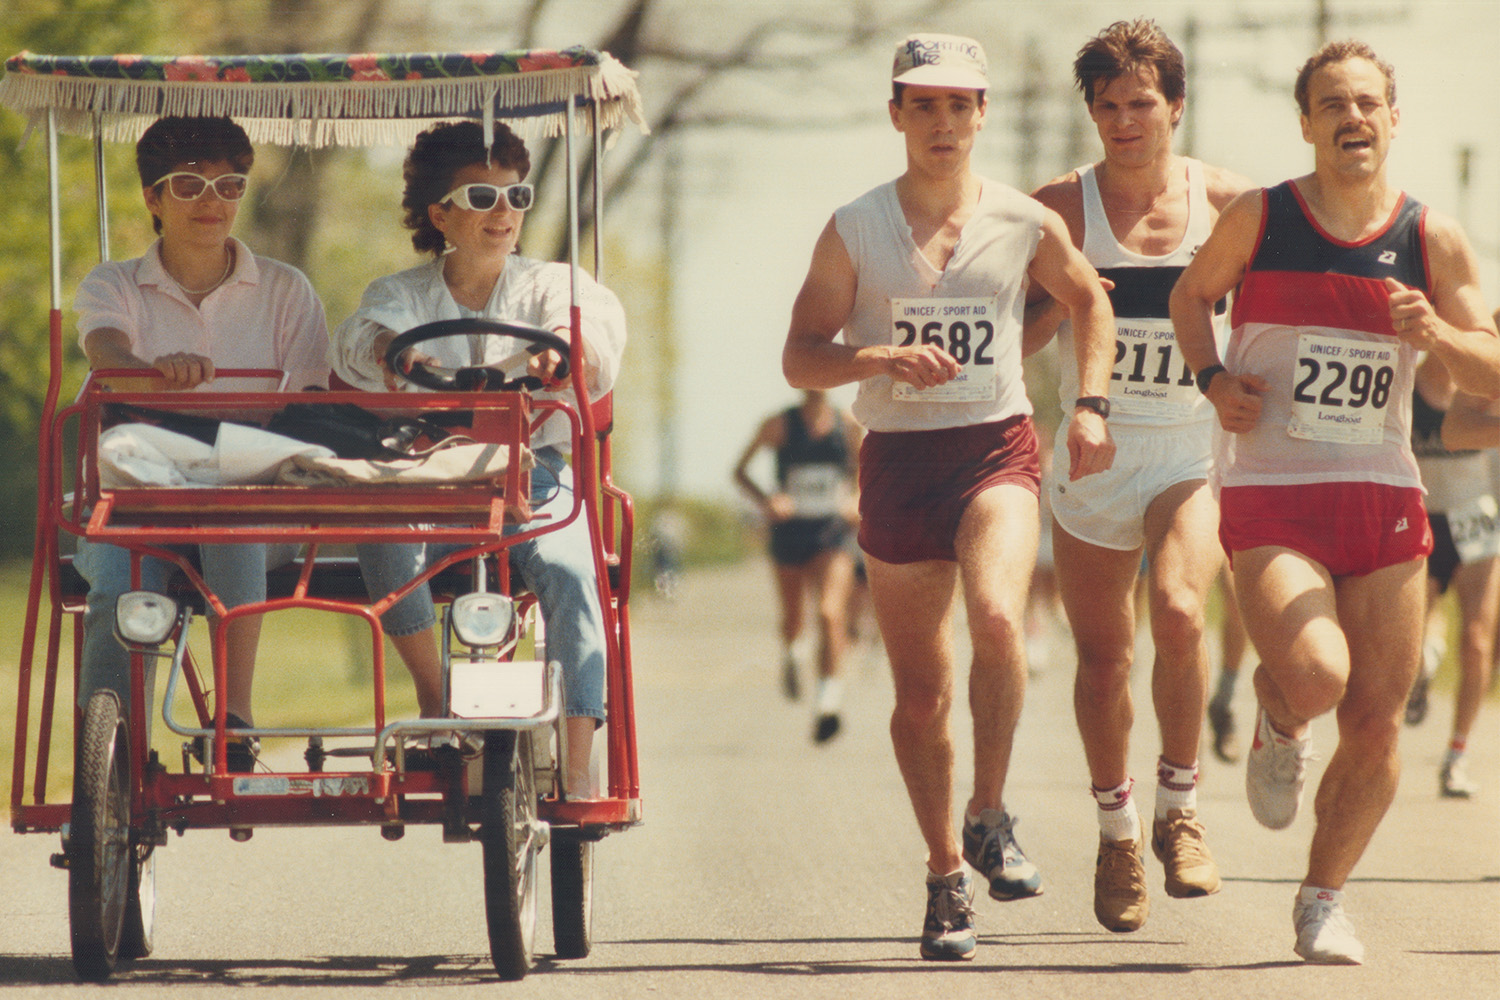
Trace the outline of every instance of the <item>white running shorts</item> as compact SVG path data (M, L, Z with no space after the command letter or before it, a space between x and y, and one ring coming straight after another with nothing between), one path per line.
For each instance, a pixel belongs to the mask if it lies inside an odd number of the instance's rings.
M1162 427L1123 424L1109 428L1117 450L1110 470L1073 481L1068 481L1067 422L1063 422L1054 441L1053 470L1048 496L1052 514L1060 526L1076 539L1104 548L1128 551L1144 545L1144 519L1149 505L1169 487L1182 482L1208 479L1211 464L1214 421Z

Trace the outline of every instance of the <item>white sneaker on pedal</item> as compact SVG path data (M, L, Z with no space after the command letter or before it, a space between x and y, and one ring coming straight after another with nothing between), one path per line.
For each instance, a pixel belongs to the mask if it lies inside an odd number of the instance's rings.
M1265 711L1262 707L1257 712L1256 727L1253 742L1247 755L1246 786L1247 796L1252 813L1260 824L1271 829L1283 829L1291 825L1299 811L1305 779L1306 763L1311 756L1310 738L1294 738L1277 733L1271 726Z
M1364 947L1355 935L1354 929L1341 905L1343 892L1304 886L1299 892L1294 907L1294 925L1297 936L1294 951L1309 963L1320 964L1363 964Z

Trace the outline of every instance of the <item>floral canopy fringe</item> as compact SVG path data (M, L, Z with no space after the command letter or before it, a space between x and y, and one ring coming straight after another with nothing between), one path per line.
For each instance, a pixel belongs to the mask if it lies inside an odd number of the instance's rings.
M55 108L61 131L90 136L97 114L104 140L134 142L152 121L166 115L234 117L254 141L302 147L404 145L432 121L456 117L482 118L488 139L495 121L503 121L524 138L562 134L569 97L598 107L601 130L617 129L627 118L645 130L635 73L607 53L575 47L561 50L520 50L504 52L335 55L331 54L232 56L48 56L23 52L6 61L0 85L0 103L28 116L34 128Z

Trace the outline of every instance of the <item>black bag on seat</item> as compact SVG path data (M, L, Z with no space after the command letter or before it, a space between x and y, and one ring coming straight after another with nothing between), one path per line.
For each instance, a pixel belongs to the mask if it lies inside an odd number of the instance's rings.
M384 417L351 403L320 403L290 403L271 417L265 429L295 439L328 447L342 459L396 459L413 457L425 453L414 446L423 435L435 443L449 436L449 432L431 421L416 417Z
M215 444L222 419L191 413L177 412L123 403L105 403L101 412L102 427L107 428L123 423L141 423L182 434L211 446Z

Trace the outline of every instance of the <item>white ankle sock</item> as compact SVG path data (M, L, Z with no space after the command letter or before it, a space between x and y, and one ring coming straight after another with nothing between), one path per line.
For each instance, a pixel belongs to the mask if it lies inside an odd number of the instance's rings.
M821 715L837 714L841 702L843 685L841 679L836 677L825 677L819 679L815 701L815 712Z
M1157 768L1158 781L1155 808L1155 819L1166 819L1169 810L1196 810L1196 786L1198 775L1197 762L1187 768L1179 767L1159 758Z
M1341 905L1344 893L1340 890L1327 889L1314 886L1302 886L1299 890L1298 901L1307 904L1319 901L1327 902L1336 905Z
M1133 779L1127 778L1123 784L1113 789L1091 789L1097 805L1098 818L1101 834L1108 840L1138 840L1140 828L1138 812L1132 795Z

